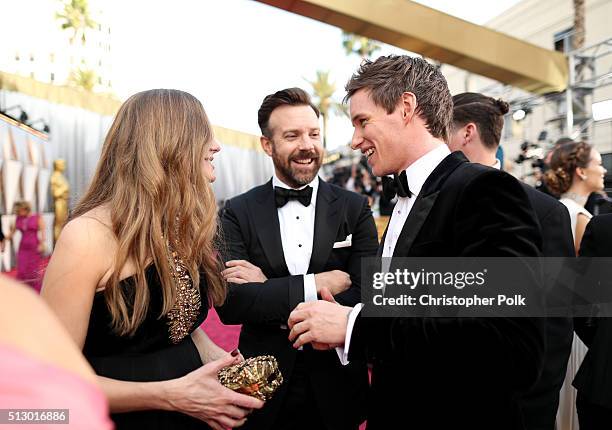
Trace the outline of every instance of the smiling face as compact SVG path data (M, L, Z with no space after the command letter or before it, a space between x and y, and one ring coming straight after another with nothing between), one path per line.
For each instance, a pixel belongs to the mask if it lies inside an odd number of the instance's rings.
M271 137L262 137L262 145L265 152L272 157L277 177L286 184L294 188L298 188L311 182L316 176L322 163L324 151L322 145L318 118L312 107L305 105L295 106L285 105L273 110L270 116L268 127Z
M406 126L402 114L401 104L390 114L382 107L375 104L367 89L361 89L350 98L350 114L354 129L351 148L359 151L366 156L374 174L380 176L397 173L404 169L408 146L401 136L405 136Z
M215 154L221 150L219 143L216 139L213 139L209 146L205 151L205 156L202 162L202 166L204 177L208 179L210 182L214 182L216 180L216 176L214 170L214 166L212 163Z

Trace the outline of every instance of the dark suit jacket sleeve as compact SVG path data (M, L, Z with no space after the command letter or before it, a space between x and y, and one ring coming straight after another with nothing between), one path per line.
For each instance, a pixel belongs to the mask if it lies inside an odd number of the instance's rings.
M222 321L226 324L286 324L290 313L299 303L304 301L304 290L303 275L269 279L263 283L229 284L227 297L223 306L216 308ZM223 261L240 259L251 260L247 250L245 232L248 232L248 226L242 224L237 213L229 200L222 213Z
M607 237L606 232L601 231L600 225L601 217L594 217L587 225L580 246L580 257L598 257L609 256L602 244L606 242L604 238ZM574 320L574 330L587 347L591 347L597 327L598 318L582 317L576 317Z
M434 350L452 357L467 357L473 357L482 363L482 371L486 372L485 366L490 365L496 378L505 378L518 389L528 388L538 377L541 367L544 350L544 323L538 319L525 318L367 318L357 317L349 352L351 358L361 359L364 348L368 357L383 358L409 356L420 351ZM455 231L455 246L458 256L486 256L491 257L540 256L541 237L535 216L525 193L519 183L507 174L492 171L478 176L464 187L454 214L449 207L449 219Z
M353 232L352 245L351 247L352 251L347 263L345 271L350 275L351 281L351 287L345 291L335 296L335 300L339 303L346 306L353 306L361 301L361 285L362 281L361 276L361 266L362 258L375 257L378 249L378 243L376 226L367 199L363 197L358 220Z
M562 204L558 204L540 221L540 227L542 231L542 237L546 239L543 241L542 256L547 257L571 257L575 256L574 242L571 231L571 221L567 209Z

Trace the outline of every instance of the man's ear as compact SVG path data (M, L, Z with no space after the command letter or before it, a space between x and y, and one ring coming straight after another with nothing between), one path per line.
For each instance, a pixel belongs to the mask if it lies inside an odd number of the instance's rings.
M402 113L402 117L405 123L410 122L414 116L417 108L417 100L415 94L411 92L404 92L401 97L400 104L401 111Z
M468 123L464 126L464 140L462 143L463 147L464 146L478 138L478 130L476 124L472 122Z
M271 140L264 136L260 136L260 143L263 150L268 156L272 156L272 144L273 144Z

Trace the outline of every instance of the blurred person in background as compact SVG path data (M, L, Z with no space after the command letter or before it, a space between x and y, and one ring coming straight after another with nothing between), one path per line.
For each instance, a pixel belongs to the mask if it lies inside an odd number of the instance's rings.
M581 240L588 222L592 216L584 207L590 194L594 192L601 192L604 188L604 178L606 171L602 164L602 159L600 153L586 142L572 142L559 145L553 152L550 159L550 167L545 176L545 182L550 191L560 198L560 202L566 206L570 214L572 231L576 253L578 253Z
M593 215L584 208L590 194L604 189L604 177L606 170L602 165L601 156L597 150L585 142L578 142L570 141L557 146L552 153L550 159L550 167L545 174L545 182L549 190L555 195L560 198L560 202L566 206L570 215L572 234L574 242L575 254L579 253L581 243L586 227ZM576 409L576 391L572 386L573 379L585 356L587 349L583 342L575 335L568 364L566 378L561 393L557 424L559 428L568 429L578 429L578 419Z
M17 253L17 279L27 284L39 292L41 288L42 266L43 255L45 248L45 228L44 219L38 214L32 214L30 202L25 201L19 201L14 204L14 211L17 217L15 222L11 227L7 238L12 239L17 231L21 232L21 237Z
M598 191L592 192L589 196L585 205L585 209L590 212L594 216L605 214L612 213L612 199L608 196L606 192L602 190L603 191Z
M476 93L462 93L453 96L453 124L449 146L452 151L462 151L470 161L500 169L502 164L497 157L505 115L510 107L505 101ZM557 411L559 404L559 394L564 380L573 338L573 322L571 318L546 318L546 328L547 342L543 370L536 384L520 396L520 403L527 430L554 430ZM535 211L542 236L542 257L570 257L575 255L569 216L566 207L554 198L523 183L523 187Z

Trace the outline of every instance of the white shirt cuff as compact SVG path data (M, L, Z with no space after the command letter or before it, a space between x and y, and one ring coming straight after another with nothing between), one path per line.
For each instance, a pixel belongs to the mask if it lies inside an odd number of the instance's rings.
M342 365L347 365L349 362L348 357L352 332L356 319L360 312L364 304L360 303L353 308L349 314L348 319L344 345L335 348L340 361Z
M315 278L315 274L306 274L303 279L304 285L304 301L307 302L314 301L318 300L317 293Z

